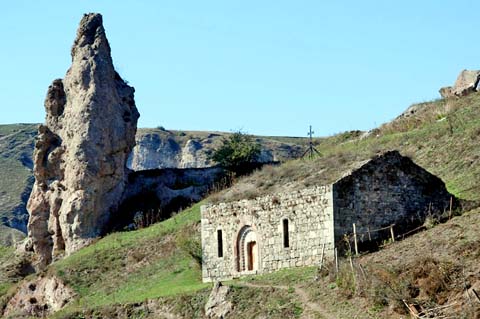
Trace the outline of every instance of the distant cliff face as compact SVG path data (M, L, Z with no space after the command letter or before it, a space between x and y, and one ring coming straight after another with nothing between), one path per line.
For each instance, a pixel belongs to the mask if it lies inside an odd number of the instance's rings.
M0 181L0 224L20 231L26 233L28 217L26 205L34 180L32 171L34 142L37 132L37 124L12 124L10 125L0 125L0 167L3 177ZM136 171L140 171L161 168L203 168L215 165L207 157L229 133L217 132L187 131L168 131L160 129L137 129L136 140L137 144L129 156L127 166ZM300 156L305 149L303 138L283 138L255 137L262 146L260 162L283 161ZM0 235L0 244L12 244L12 238L21 238L19 232L13 231L14 237L8 236L8 240L3 240Z
M163 168L201 168L210 167L216 165L209 158L213 151L221 145L223 139L229 135L229 133L217 132L197 132L169 131L158 129L144 129L138 131L136 139L137 143L130 156L128 162L128 167L136 171L143 170ZM258 162L263 163L282 161L298 157L302 152L302 147L296 144L280 142L270 138L262 138L258 137L257 140L261 145L262 149Z

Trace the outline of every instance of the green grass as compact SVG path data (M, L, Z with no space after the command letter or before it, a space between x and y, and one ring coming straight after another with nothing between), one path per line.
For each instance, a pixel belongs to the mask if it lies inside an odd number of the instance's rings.
M188 209L165 221L144 229L130 232L116 233L110 235L64 259L52 265L49 271L54 273L60 277L71 287L75 290L79 297L74 305L70 306L70 310L86 307L92 308L112 304L141 302L147 299L177 295L197 291L211 285L202 283L200 266L193 256L179 243L183 242L185 236L193 236L193 240L199 240L199 234L196 228L200 220L200 203Z
M12 247L8 247L0 246L0 298L6 294L11 286L15 283L13 279L8 277L6 271L7 273L7 269L4 268L8 266L9 262L14 258L14 248Z
M12 247L8 247L0 246L0 262L2 262L6 259L10 257L14 250Z
M112 317L128 310L128 314L142 317L143 310L135 306L154 299L157 304L165 304L178 315L190 318L203 318L203 310L211 285L202 283L200 266L189 250L190 245L184 245L185 241L199 241L200 203L169 219L145 229L129 232L112 234L62 260L51 265L47 271L58 276L79 295L74 302L56 314L52 318L81 318L85 313L100 317ZM238 286L232 281L232 291L229 297L235 305L232 316L247 317L254 317L262 315L269 318L298 318L303 310L294 297L293 293L282 289L269 290ZM283 281L293 279L293 270L285 270L275 274L265 275L273 280L281 276ZM298 280L309 277L312 272L310 268L298 269Z
M0 283L0 297L4 295L8 292L9 288L13 285L10 283Z
M480 173L480 94L473 94L466 97L447 101L441 100L425 103L418 116L396 120L377 129L369 137L361 138L359 132L346 132L327 138L315 139L316 147L323 155L313 160L294 160L277 167L267 167L239 181L230 194L238 187L238 192L229 199L237 199L264 193L287 190L285 185L296 188L329 183L340 177L344 171L355 167L356 163L385 150L396 149L445 181L450 192L462 198L480 200L479 183ZM48 271L61 277L78 295L76 302L63 311L62 315L86 309L98 309L143 302L147 299L159 298L183 307L196 297L199 301L190 313L202 314L199 310L208 293L208 285L201 283L201 271L193 247L197 247L200 240L199 224L200 218L199 203L191 208L161 223L136 231L112 234L62 260L51 265ZM281 291L240 287L234 280L232 297L236 304L235 313L242 316L293 317L300 315L301 310L292 299L291 292L285 289ZM238 281L287 286L304 285L327 300L333 296L323 292L330 282L315 283L317 269L313 267L287 269L260 276L243 278ZM472 253L473 258L464 260L472 263L479 255L472 238L460 251ZM0 295L8 290L12 283L0 280ZM11 250L0 248L0 262L11 254ZM12 173L18 181L23 178L18 167ZM10 163L0 161L0 169L8 170ZM10 132L0 126L0 136ZM445 239L444 248L456 236ZM280 137L275 139L285 142L294 140ZM418 252L414 246L406 251ZM228 198L221 193L220 200ZM335 286L330 291L341 289ZM445 120L437 121L445 116Z
M306 267L288 268L282 269L278 271L266 274L254 276L249 276L243 277L238 281L243 282L249 282L259 284L287 286L299 284L303 284L311 281L317 276L318 268L313 266L311 267Z

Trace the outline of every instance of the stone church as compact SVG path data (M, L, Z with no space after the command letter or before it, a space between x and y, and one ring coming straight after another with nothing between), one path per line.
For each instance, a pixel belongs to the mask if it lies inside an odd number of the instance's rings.
M439 216L445 213L453 201L458 202L446 189L445 184L439 179L396 151L390 151L377 156L370 160L361 164L358 168L329 185L312 187L291 192L264 196L255 199L201 206L201 229L203 258L202 273L203 281L228 280L242 275L268 273L282 268L319 265L322 258L331 260L334 255L334 249L341 245L344 234L351 233L353 223L356 223L356 231L362 234L369 233L369 239L375 241L389 238L390 234L379 232L370 233L371 229L380 228L394 224L397 232L401 234L422 224L428 215Z

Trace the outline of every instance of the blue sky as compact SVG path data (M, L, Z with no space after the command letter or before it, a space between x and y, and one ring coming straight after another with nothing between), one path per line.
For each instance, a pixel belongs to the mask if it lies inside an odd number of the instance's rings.
M169 129L231 131L241 129L252 134L306 136L309 124L313 126L318 137L355 129L369 129L394 118L411 104L437 98L439 87L452 84L461 69L480 69L480 48L478 20L480 9L480 1L379 1L285 1L281 0L203 1L33 1L17 0L2 3L2 16L0 20L1 62L0 92L1 108L0 123L40 122L44 120L43 102L47 88L53 79L63 77L70 64L70 50L79 21L85 12L102 12L116 68L125 80L136 88L136 102L141 115L139 127L163 126Z

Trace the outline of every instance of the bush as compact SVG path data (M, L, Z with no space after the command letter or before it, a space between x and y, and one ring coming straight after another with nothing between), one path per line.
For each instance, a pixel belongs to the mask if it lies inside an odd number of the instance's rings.
M243 173L246 169L250 168L251 164L255 163L261 151L260 144L254 140L252 136L239 131L234 133L227 138L223 140L223 144L216 150L213 153L209 158L226 169L238 175Z

